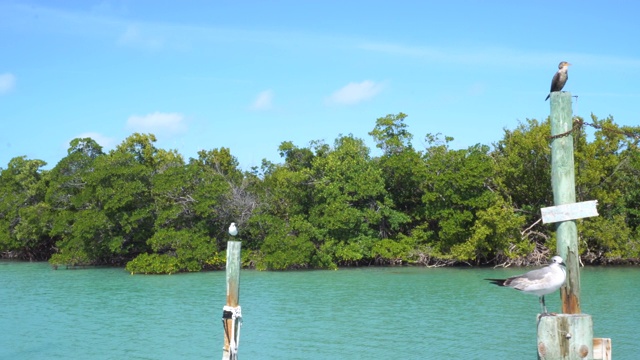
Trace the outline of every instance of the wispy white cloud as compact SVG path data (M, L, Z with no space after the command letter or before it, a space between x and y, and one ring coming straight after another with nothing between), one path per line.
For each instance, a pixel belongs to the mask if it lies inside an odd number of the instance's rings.
M640 67L640 58L582 53L564 53L524 50L525 49L494 46L464 46L438 47L426 45L409 45L397 43L371 42L364 42L356 46L362 50L398 56L415 58L430 62L443 63L459 65L486 65L516 68L538 66L547 66L551 63L556 64L560 58L585 67L595 68L602 67L608 68L617 66L626 67Z
M327 98L327 103L331 104L352 105L371 99L382 91L384 86L381 84L370 80L366 80L359 83L352 82L336 91Z
M138 16L133 16L127 5L120 2L103 1L85 10L71 10L57 7L33 4L20 4L16 2L0 2L0 14L4 14L8 23L2 25L31 32L53 33L85 38L92 38L98 41L112 41L118 46L129 48L159 51L187 51L204 48L215 49L221 44L236 46L240 44L263 44L294 47L298 50L302 47L334 46L347 43L351 46L352 42L347 38L337 38L333 35L329 36L299 32L237 27L186 24L182 22L158 21L150 21ZM37 23L31 20L38 18Z
M469 95L474 96L478 96L483 95L486 91L486 83L477 82L470 85L467 90Z
M635 99L640 98L640 93L634 92L636 93L626 93L606 92L585 92L580 94L581 97L587 97L610 98L622 98Z
M127 129L137 132L167 135L176 135L186 131L187 127L184 115L177 113L167 113L155 112L143 116L133 115L128 118L126 125Z
M104 0L90 7L90 13L94 15L110 16L114 16L129 15L128 5L123 2L116 3L112 1Z
M402 56L423 57L428 57L437 60L442 60L451 56L444 50L431 47L421 46L415 46L391 43L383 43L369 42L367 43L363 43L358 46L359 48L364 50Z
M117 41L119 45L145 49L148 50L161 50L164 46L164 40L160 36L156 35L151 35L142 31L139 25L129 25L125 30L120 36Z
M559 54L526 52L516 49L487 46L477 46L439 47L424 45L409 45L394 43L384 43L371 42L367 43L362 43L357 47L364 50L398 56L417 58L423 60L431 62L461 65L468 65L473 64L477 65L518 66L530 66L540 64L545 64L551 59L556 59Z
M3 73L5 74L0 74L0 95L6 94L7 93L11 91L15 88L16 80L16 76L10 73Z
M268 110L272 108L272 104L274 96L273 90L265 90L258 94L251 106L251 109L256 110Z
M75 11L32 4L21 4L17 2L0 2L0 13L7 14L5 26L23 28L32 31L62 32L78 36L102 38L106 37L122 46L143 48L153 50L181 50L193 48L201 48L215 44L261 43L295 47L310 46L317 48L351 48L392 55L419 58L425 61L461 65L482 65L507 66L513 68L529 68L533 66L549 67L549 63L556 64L560 59L569 61L580 66L592 68L629 67L640 68L640 58L597 53L583 53L555 52L532 50L525 47L483 46L464 44L455 44L448 46L433 46L427 42L415 44L398 43L378 41L374 38L365 40L347 35L338 36L334 34L326 35L296 31L271 31L264 29L254 29L199 25L186 25L181 23L146 21L139 19L132 23L132 17L126 6L121 2L114 2L105 0L92 7L87 11ZM37 18L37 22L25 20Z

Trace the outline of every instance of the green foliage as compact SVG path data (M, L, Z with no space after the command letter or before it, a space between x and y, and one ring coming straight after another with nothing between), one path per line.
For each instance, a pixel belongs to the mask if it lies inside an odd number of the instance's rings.
M128 263L131 272L154 273L169 273L217 268L224 264L219 255L223 243L215 239L222 233L223 227L231 222L228 214L232 204L224 203L233 181L240 178L236 169L237 162L225 148L209 151L199 151L199 159L193 159L187 166L178 158L166 162L165 168L153 177L151 194L155 202L155 215L154 232L146 243L154 253L163 256L150 258L148 254L143 253Z
M634 143L629 144L627 148L621 152L621 156L626 159L621 167L625 170L619 177L621 185L625 190L623 193L624 207L623 211L627 216L628 227L636 229L636 234L633 239L639 239L638 234L640 234L640 149L638 149L638 140Z
M476 219L471 229L471 235L465 242L454 245L451 250L452 254L456 259L474 261L480 259L486 262L492 257L498 255L503 255L509 258L515 258L521 256L525 256L533 250L529 242L522 238L520 231L525 220L523 216L517 214L512 207L499 198L496 202L486 209L478 210L476 214Z
M640 248L637 241L632 238L632 229L628 227L625 221L625 217L621 215L616 215L610 218L602 216L591 218L587 221L580 221L579 231L581 243L583 247L583 253L588 255L589 260L608 261L613 260L617 260L628 257L636 258L640 257Z
M199 271L208 267L211 263L216 264L213 260L217 254L216 244L212 241L208 235L201 233L197 233L189 229L182 230L166 229L162 229L155 232L148 242L154 252L160 254L176 258L176 262L172 264L171 272L182 271ZM144 272L152 272L148 270Z
M334 150L323 157L315 158L313 171L317 180L313 191L314 207L310 212L310 222L322 231L322 236L332 239L347 241L362 235L367 236L376 236L380 229L382 218L380 209L385 206L384 199L384 182L381 171L369 159L368 150L361 140L350 137L337 138Z
M402 214L402 218L390 213L389 220L393 219L391 229L385 229L385 233L392 236L396 233L407 230L418 225L424 220L425 208L422 198L425 194L422 185L427 177L427 169L420 153L411 146L412 135L408 131L404 119L408 116L400 112L398 115L387 115L386 117L377 119L376 126L373 131L368 134L374 138L378 147L384 150L383 156L376 160L382 173L389 206L398 214Z
M637 234L638 224L634 217L640 204L637 196L640 183L638 177L640 173L638 165L638 136L629 136L629 134L638 134L640 127L621 128L614 123L613 118L599 119L592 114L591 123L596 129L593 135L593 140L589 142L584 130L574 136L575 147L576 185L576 193L577 201L598 200L598 209L600 216L580 222L579 231L584 247L582 252L588 261L599 262L608 262L628 258L638 258L640 254Z
M40 170L46 163L40 160L29 160L24 157L16 157L9 162L8 167L0 172L0 252L15 258L33 260L42 260L48 258L52 252L51 240L47 234L51 219L49 208L44 202L47 183L47 173Z
M404 123L404 119L408 116L406 114L400 113L396 115L390 114L383 118L378 118L376 121L376 125L369 135L373 137L377 147L383 150L386 155L391 155L402 151L408 148L411 148L411 140L413 136L407 129L407 125Z
M426 180L423 185L424 193L423 200L427 214L428 229L436 235L436 241L430 245L441 254L449 254L454 258L464 261L479 259L478 255L483 255L479 258L485 261L487 256L495 255L495 251L501 251L505 249L489 247L493 252L489 254L483 246L475 247L482 238L480 225L476 226L479 215L486 215L488 210L493 206L500 208L501 197L496 191L496 171L494 163L487 146L477 145L464 150L449 150L448 145L435 142L425 155L425 162L428 170ZM509 226L494 223L492 227ZM498 222L505 220L501 218L497 218Z
M138 273L143 274L171 274L179 272L178 258L164 254L155 254L157 253L150 254L144 253L139 255L134 259L126 264L128 265L124 268L132 274Z
M283 161L280 165L266 161L244 173L228 147L201 151L187 162L176 151L159 149L152 134L133 134L107 154L92 138L72 139L67 155L50 171L40 170L46 163L21 157L13 158L6 169L0 169L0 256L36 260L48 259L53 266L124 265L130 273L162 274L224 268L228 223L236 221L241 231L236 239L243 241L242 265L264 270L279 270L368 265L486 263L520 262L555 251L554 227L541 225L539 208L552 205L549 121L526 120L513 130L505 130L503 138L491 147L479 144L463 149L450 149L452 138L433 133L424 136L425 149L415 149L403 112L378 118L370 135L382 154L373 158L363 139L340 135L330 146L322 141L311 141L306 148L285 140L278 148ZM591 116L591 127L574 130L577 201L598 200L600 217L578 221L582 260L596 264L640 258L640 127L619 127L611 118L601 119Z
M92 264L93 260L83 249L67 247L52 255L50 259L49 258L49 262L55 269L59 266L66 266L71 267L80 266L84 266L88 264Z
M257 264L258 269L283 270L298 268L306 268L314 266L314 262L313 257L316 251L313 241L315 237L315 228L300 216L295 216L287 222L281 222L280 225L267 235L260 249L264 255Z
M494 145L492 156L495 160L497 174L496 178L501 192L510 199L514 207L525 214L529 224L537 220L540 208L553 204L553 196L551 186L551 177L550 124L548 120L541 124L535 120L527 119L525 124L520 123L515 130L504 130L504 138Z
M383 264L393 264L402 263L412 249L408 244L389 239L383 239L374 243L371 250L372 256L376 259L376 263Z
M171 157L168 153L153 146L155 139L153 135L134 134L108 154L103 154L99 146L89 139L77 139L72 142L67 157L60 162L52 172L52 185L46 199L55 207L57 215L52 228L51 234L59 239L56 244L60 253L82 254L82 256L70 256L75 261L86 261L83 265L100 264L121 264L139 253L147 250L146 241L152 234L155 217L150 188L151 178L159 170L153 166L163 167ZM67 256L59 256L57 261L63 261Z

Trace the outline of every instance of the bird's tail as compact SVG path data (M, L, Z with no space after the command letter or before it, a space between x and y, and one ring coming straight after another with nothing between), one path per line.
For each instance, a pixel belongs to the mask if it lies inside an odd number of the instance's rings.
M500 286L505 286L504 284L506 280L507 279L483 279L489 281L493 284Z
M550 92L545 99L546 102L550 97Z

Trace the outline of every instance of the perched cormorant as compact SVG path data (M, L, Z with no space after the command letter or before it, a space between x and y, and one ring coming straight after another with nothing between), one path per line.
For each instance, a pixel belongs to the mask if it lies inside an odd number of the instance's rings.
M559 70L555 74L552 80L550 91L549 95L546 97L545 101L549 99L551 92L561 91L565 84L568 79L568 68L571 64L565 61L561 61L558 66Z

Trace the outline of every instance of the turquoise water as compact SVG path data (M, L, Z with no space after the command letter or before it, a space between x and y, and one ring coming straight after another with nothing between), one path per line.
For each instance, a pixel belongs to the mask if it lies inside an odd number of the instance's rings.
M525 269L427 268L359 268L333 271L267 272L241 271L240 298L244 322L241 332L239 354L240 359L536 359L536 315L539 311L538 298L488 284L483 278L508 276L520 273ZM225 298L225 273L217 272L163 276L132 276L120 269L53 270L45 263L0 262L0 359L221 359L223 341L221 316ZM638 329L640 322L640 268L585 268L582 273L582 310L593 316L595 337L612 337L614 359L637 359L640 352ZM549 311L559 311L559 294L548 295Z

